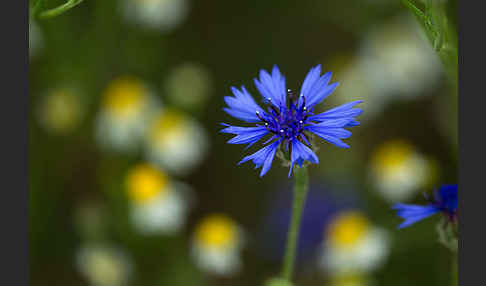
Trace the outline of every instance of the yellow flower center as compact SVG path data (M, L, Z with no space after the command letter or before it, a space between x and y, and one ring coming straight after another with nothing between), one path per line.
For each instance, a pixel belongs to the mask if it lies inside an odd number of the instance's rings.
M373 164L376 170L380 173L385 173L394 172L402 168L406 161L409 160L414 152L414 148L408 143L404 141L398 140L394 140L386 143L378 149L375 153L373 157Z
M134 115L139 112L142 105L148 92L140 81L134 78L128 77L124 77L115 80L109 84L104 95L104 105L114 116L123 117Z
M151 130L151 139L155 142L167 142L171 137L176 136L183 131L182 126L185 120L185 118L183 114L177 111L173 110L168 110L156 118Z
M126 182L127 186L128 195L134 202L138 203L142 203L147 202L159 195L165 195L167 192L167 187L169 180L166 174L158 170L151 166L146 164L143 164L136 167L128 174Z
M347 248L354 246L366 233L369 227L369 222L367 218L358 212L348 212L350 213L341 214L333 221L328 230L328 234L329 240L332 245L336 247Z
M213 248L231 248L235 244L237 237L237 232L235 224L231 219L223 215L216 214L205 218L198 226L195 233L196 241L206 247Z

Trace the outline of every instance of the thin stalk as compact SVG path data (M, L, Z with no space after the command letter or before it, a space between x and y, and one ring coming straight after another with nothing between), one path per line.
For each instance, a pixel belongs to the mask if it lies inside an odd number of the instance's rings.
M80 4L83 0L68 0L67 2L55 8L42 12L39 16L39 17L44 18L50 18L55 17L63 13Z
M308 174L307 167L304 166L301 168L296 167L295 171L295 182L293 194L293 202L291 220L289 230L288 230L286 247L282 272L282 278L290 282L292 278L293 267L296 254L296 248L300 226L302 212L304 207L308 188Z
M457 286L458 284L458 257L457 252L453 252L451 264L451 275L452 279L451 280L452 284L450 285L454 286Z
M29 17L30 21L36 17L38 13L42 6L42 0L39 0L35 1L31 6L30 4L29 11ZM28 2L31 3L33 2Z

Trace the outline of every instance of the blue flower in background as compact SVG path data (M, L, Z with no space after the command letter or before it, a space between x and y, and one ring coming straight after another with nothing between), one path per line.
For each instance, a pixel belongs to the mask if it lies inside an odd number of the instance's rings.
M360 203L359 197L356 196L353 188L342 188L336 189L329 187L324 181L315 181L310 184L304 209L303 209L297 247L297 260L301 262L310 261L318 255L318 250L321 245L325 235L328 224L333 218L337 214L348 209L356 209ZM282 185L277 192L270 192L266 195L264 208L265 212L259 225L258 229L253 232L258 234L255 240L258 241L257 255L269 260L277 261L281 261L284 255L288 229L291 218L292 207L292 189L290 185ZM338 192L339 196L333 195Z
M285 146L285 151L290 152L290 166L289 177L296 162L301 168L305 160L317 164L319 160L310 147L309 137L312 133L341 148L350 148L341 139L350 137L352 133L344 128L360 125L354 118L362 113L361 109L353 107L363 101L356 101L345 104L319 114L313 114L314 107L321 102L334 91L338 83L329 84L331 77L331 71L321 76L321 66L319 65L311 69L305 78L298 97L294 96L291 91L286 89L284 77L275 64L271 74L261 69L259 81L255 77L254 81L266 104L266 110L260 107L243 85L240 90L235 87L231 87L234 97L227 95L224 99L228 107L223 110L235 118L257 125L248 127L233 126L222 123L227 127L220 132L237 135L229 140L229 144L248 144L249 147L267 135L271 136L262 144L268 144L255 153L243 158L238 164L252 160L257 168L262 167L260 177L264 175L270 168L278 147Z
M458 198L457 194L458 186L457 184L454 185L443 185L439 190L434 192L434 198L432 202L424 206L398 203L393 206L393 209L397 210L397 215L405 219L403 223L399 225L399 228L407 227L417 222L440 212L447 216L450 221L454 221L457 215Z

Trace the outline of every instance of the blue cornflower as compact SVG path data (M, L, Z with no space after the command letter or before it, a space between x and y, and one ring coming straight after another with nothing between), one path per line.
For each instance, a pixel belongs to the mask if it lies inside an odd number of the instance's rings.
M407 227L417 222L435 214L441 212L445 215L450 222L452 222L456 219L457 215L458 198L457 194L458 184L453 185L444 185L440 187L439 191L435 191L433 201L424 206L398 203L393 206L393 209L397 210L397 215L405 219L405 221L397 228L402 228Z
M338 83L329 84L331 77L331 71L321 76L321 66L319 65L310 70L303 83L298 97L294 96L292 92L286 89L284 77L275 64L271 75L264 70L260 70L259 80L255 78L254 83L263 97L266 109L261 108L249 93L243 85L240 89L230 87L235 97L227 96L223 98L228 106L224 111L236 118L256 125L251 127L240 127L222 123L227 127L220 132L233 134L237 135L227 142L231 144L248 144L248 148L269 134L269 139L262 144L268 144L255 153L243 158L238 164L252 160L257 168L262 167L260 177L264 175L270 168L277 150L280 146L290 153L290 164L289 177L296 162L301 168L304 161L318 164L318 158L311 148L309 141L311 134L315 134L325 140L341 148L350 148L341 139L350 137L352 133L344 128L360 125L354 118L362 113L361 109L353 107L363 101L356 101L345 104L319 114L313 114L314 107L321 102L334 91Z

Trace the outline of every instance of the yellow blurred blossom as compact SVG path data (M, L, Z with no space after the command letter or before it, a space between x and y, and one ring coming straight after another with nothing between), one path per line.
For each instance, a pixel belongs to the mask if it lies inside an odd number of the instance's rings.
M132 77L123 77L116 79L109 84L104 94L104 99L103 103L106 109L115 116L120 117L136 116L138 112L140 112L142 105L146 99L146 95L148 94L148 90L144 86L140 80Z
M324 245L320 260L320 264L327 272L331 277L346 276L365 273L375 270L383 264L389 252L389 240L386 231L373 225L369 219L362 213L356 210L347 210L335 216L326 231Z
M190 172L193 168L199 165L206 155L208 147L208 137L204 128L197 121L185 114L175 109L169 109L159 113L150 124L146 140L147 155L149 161L165 169L178 175L185 175Z
M351 247L357 243L365 235L369 228L370 224L368 220L365 216L358 212L349 212L338 216L332 223L329 227L328 233L328 237L330 241L334 247L342 247L347 248Z
M237 232L235 224L231 219L223 215L216 214L205 218L198 226L196 230L196 240L202 245L206 247L221 248L227 248L232 246L235 244L237 237Z
M394 139L385 142L372 153L371 162L371 176L374 184L378 192L382 194L385 199L392 201L403 201L412 197L418 190L422 189L435 182L438 175L438 166L433 159L428 158L422 154L410 143L401 139Z
M134 202L139 203L143 203L149 201L153 199L157 196L165 196L168 189L167 186L169 182L168 176L161 171L147 164L140 164L132 169L128 175L126 180L128 195Z
M243 244L243 239L241 229L232 219L225 215L219 214L213 214L204 218L196 227L194 234L192 253L193 258L200 269L210 274L224 276L229 276L238 272L242 266L240 250Z
M109 83L103 94L101 108L97 120L96 136L102 147L127 152L137 150L143 141L148 124L161 107L159 100L154 95L151 88L145 83L136 77L130 76L124 76L115 79Z

